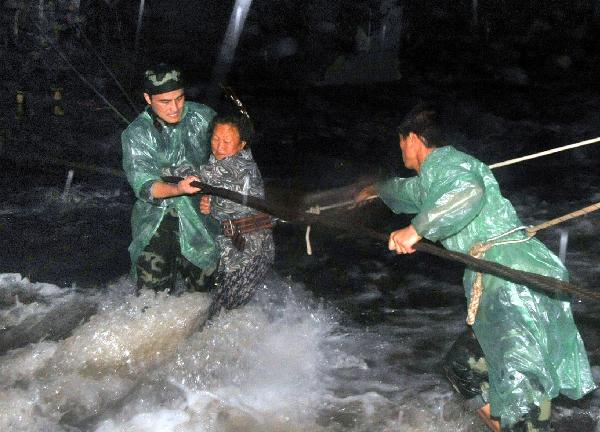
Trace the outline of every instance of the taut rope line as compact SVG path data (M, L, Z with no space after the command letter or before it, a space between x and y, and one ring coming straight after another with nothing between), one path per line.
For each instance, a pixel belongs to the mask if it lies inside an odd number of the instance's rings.
M535 235L539 231L546 228L553 226L571 219L588 214L594 211L600 210L600 202L596 203L588 206L578 210L572 212L562 216L534 226L526 228L527 233L530 237Z
M595 143L600 141L600 137L597 138L586 140L579 142L548 150L517 158L511 159L506 161L493 164L488 167L492 169L505 166L540 157L570 149Z
M496 163L488 166L491 169L502 167L537 158L563 151L595 143L600 142L600 137L590 139L567 145L532 154ZM313 206L306 212L319 215L322 210L323 211L351 205L355 203L352 199L348 201L345 201L331 204L326 206ZM373 195L366 198L365 201L371 200L377 198L377 195Z

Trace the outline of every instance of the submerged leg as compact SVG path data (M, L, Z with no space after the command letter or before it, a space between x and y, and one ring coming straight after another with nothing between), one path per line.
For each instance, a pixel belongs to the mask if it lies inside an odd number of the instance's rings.
M552 432L553 430L551 424L551 401L545 400L541 402L540 406L534 406L530 408L528 412L524 417L524 419L511 426L500 429L504 432Z
M551 432L551 401L544 401L538 406L532 406L522 420L513 425L501 428L498 419L491 416L490 405L488 401L489 381L487 364L482 350L472 330L468 329L465 333L461 334L449 351L444 360L444 370L447 377L457 392L466 398L466 405L470 408L475 410L489 428L495 432Z
M180 268L179 268L186 290L190 292L208 292L214 289L217 265L206 268L200 268L196 266L184 257L180 256L179 258Z
M472 330L469 329L459 336L446 355L444 359L443 369L448 379L456 391L462 395L466 400L469 407L476 410L487 404L487 389L489 388L487 363L482 350Z
M257 287L261 280L265 277L270 265L270 261L263 255L256 255L246 265L238 270L232 272L228 272L220 270L217 279L215 291L210 308L209 314L209 318L216 314L223 308L230 310L241 306L249 302L255 293Z
M460 335L446 355L444 361L444 372L456 391L464 397L468 408L476 411L490 429L495 432L500 432L500 422L490 416L490 406L488 402L488 392L489 386L488 367L482 350L471 328Z

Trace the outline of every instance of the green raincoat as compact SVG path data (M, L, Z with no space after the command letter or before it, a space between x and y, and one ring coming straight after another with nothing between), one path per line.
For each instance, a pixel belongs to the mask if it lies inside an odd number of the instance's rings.
M489 368L491 414L500 418L503 426L513 424L526 413L532 405L555 398L560 393L573 399L578 399L595 388L586 352L580 335L574 323L568 296L551 295L528 288L485 273L482 280L484 289L473 330L484 352ZM418 176L409 178L394 178L376 185L380 198L396 213L417 213L411 222L418 234L432 241L440 241L447 249L468 253L472 246L522 225L511 203L501 195L498 183L488 167L476 159L449 146L434 149L423 162ZM482 258L514 268L564 280L568 280L568 273L558 258L536 239L532 238L526 242L493 246ZM476 273L467 268L463 281L467 299L469 300ZM520 231L510 235L511 239L523 238L524 234Z
M215 113L211 108L194 102L186 102L180 122L175 125L165 125L160 132L154 125L147 107L122 133L123 167L137 199L133 208L131 220L133 240L129 247L129 251L132 263L132 275L137 278L135 264L140 254L150 241L168 210L174 208L179 218L179 232L181 253L192 263L200 268L215 267L219 254L215 239L218 227L212 218L199 213L198 200L185 196L163 199L153 199L150 193L151 185L163 176L173 175L173 171L177 166L188 165L196 167L206 164L210 155L209 134L209 125Z

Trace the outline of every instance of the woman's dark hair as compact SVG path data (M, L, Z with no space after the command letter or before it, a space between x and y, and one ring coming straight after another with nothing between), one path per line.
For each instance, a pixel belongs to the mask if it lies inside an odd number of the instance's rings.
M226 124L234 126L238 131L241 141L246 141L246 148L249 148L253 139L254 135L254 128L251 121L248 117L244 115L233 114L231 115L218 115L214 117L211 123L211 135L216 125L224 125Z
M428 104L418 104L406 115L398 127L398 132L401 137L405 138L412 132L421 138L426 147L431 148L436 147L440 147L444 145L439 124L439 118L437 109L433 106Z

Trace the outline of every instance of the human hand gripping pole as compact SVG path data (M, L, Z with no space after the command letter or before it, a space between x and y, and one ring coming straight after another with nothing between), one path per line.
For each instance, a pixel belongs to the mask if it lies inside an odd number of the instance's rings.
M416 252L414 245L422 239L422 236L419 235L413 225L408 225L410 226L395 231L391 233L389 237L388 246L389 250L395 250L399 254L410 254Z

